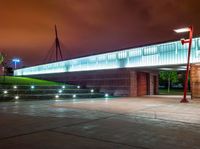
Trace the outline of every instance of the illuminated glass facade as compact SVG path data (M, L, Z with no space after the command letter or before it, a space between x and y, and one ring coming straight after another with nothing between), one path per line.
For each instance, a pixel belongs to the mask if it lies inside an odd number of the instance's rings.
M145 67L156 66L169 65L167 66L176 65L181 65L186 64L187 60L188 44L182 45L180 41L176 41L174 42L170 42L141 47L127 49L115 52L111 52L102 54L95 55L74 59L57 62L46 64L30 67L19 69L14 71L14 75L17 76L43 74L55 73L70 72L80 71L99 70L107 69L126 68L133 68L145 66ZM196 63L200 62L200 37L198 38L194 38L193 40L191 54L191 63Z

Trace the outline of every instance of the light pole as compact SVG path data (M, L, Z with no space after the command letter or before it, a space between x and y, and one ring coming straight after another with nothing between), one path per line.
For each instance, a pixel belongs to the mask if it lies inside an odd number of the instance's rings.
M180 33L189 32L189 39L181 39L181 42L183 46L185 43L189 43L188 51L187 64L186 74L185 81L184 90L184 94L183 99L179 102L184 103L185 103L189 102L186 97L187 93L188 83L188 78L190 66L190 56L192 43L193 33L193 27L192 26L184 28L174 30L176 33Z
M16 70L17 66L17 63L20 63L22 61L18 58L14 58L13 60L12 58L12 62L14 62L14 67Z

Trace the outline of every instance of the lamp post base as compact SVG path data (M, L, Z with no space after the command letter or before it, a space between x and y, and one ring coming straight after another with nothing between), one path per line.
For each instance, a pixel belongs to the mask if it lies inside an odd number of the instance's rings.
M179 102L182 103L189 103L189 101L185 98L184 98Z

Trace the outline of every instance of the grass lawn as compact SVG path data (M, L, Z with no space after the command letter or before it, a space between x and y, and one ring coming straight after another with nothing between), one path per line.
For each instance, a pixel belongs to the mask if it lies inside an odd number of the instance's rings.
M162 95L183 95L184 91L184 89L171 89L169 93L168 94L168 90L166 89L159 89L159 94ZM188 90L187 94L191 94Z
M2 76L0 76L0 84L3 85L61 85L64 83L60 83L51 81L36 79L26 77L22 77L6 76L4 81L4 77Z

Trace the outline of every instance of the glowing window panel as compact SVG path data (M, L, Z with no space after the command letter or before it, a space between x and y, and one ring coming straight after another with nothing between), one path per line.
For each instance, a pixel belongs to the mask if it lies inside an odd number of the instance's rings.
M144 56L157 54L157 47L156 46L153 46L149 47L145 47L143 50L143 54Z
M108 54L108 60L115 60L117 58L117 54L115 53L110 53L112 54Z
M103 55L99 55L97 58L98 61L105 61L107 57L107 54L101 54Z
M121 59L125 59L127 56L127 51L122 51L118 53L118 58Z

